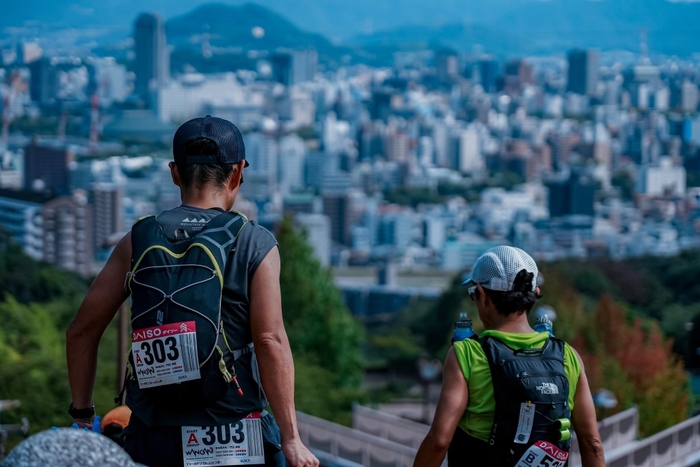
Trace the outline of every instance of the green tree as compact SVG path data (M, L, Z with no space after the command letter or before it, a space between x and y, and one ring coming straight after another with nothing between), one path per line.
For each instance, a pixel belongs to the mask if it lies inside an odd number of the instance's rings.
M0 284L2 284L2 291L10 294L21 303L40 302L46 302L56 299L67 299L84 294L87 289L87 283L77 275L62 271L46 263L36 261L26 255L19 246L13 243L6 232L0 230Z
M20 303L11 296L6 294L4 302L0 302L0 322L4 323L0 330L0 399L16 399L21 401L22 406L2 415L4 422L17 421L22 417L28 418L33 432L55 426L66 426L71 422L66 410L71 398L65 359L65 328L58 325L64 316L75 312L72 304L56 301L47 306L35 303L27 305ZM115 331L112 327L101 344L95 394L95 405L103 413L111 408L116 390L116 365L115 358L116 340Z
M281 275L282 303L285 321L297 368L296 392L298 408L312 414L326 416L331 419L341 419L359 393L363 372L360 348L363 337L362 329L344 305L340 292L334 283L330 271L324 269L313 255L313 251L306 241L303 234L297 232L290 218L285 218L277 230L281 261Z

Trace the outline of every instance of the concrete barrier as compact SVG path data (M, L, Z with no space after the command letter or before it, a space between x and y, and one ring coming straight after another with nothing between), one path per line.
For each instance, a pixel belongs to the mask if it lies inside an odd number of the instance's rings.
M417 449L384 439L377 436L301 413L297 413L300 434L303 442L311 449L322 451L336 457L348 460L366 467L412 467ZM447 464L443 463L443 467Z
M353 427L357 430L416 449L419 447L429 429L427 425L413 421L388 413L357 405L353 411ZM598 423L605 451L610 452L635 441L638 435L638 412L635 407L607 418ZM578 444L574 438L572 445L570 467L581 465Z
M690 466L698 462L698 451L700 451L700 416L697 416L640 441L630 445L628 449L622 449L605 457L608 467L673 467Z

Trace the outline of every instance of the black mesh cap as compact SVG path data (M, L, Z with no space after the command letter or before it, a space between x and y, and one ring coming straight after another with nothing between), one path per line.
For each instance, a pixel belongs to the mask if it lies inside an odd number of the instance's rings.
M173 145L174 162L180 164L234 164L245 160L245 148L242 136L238 128L232 123L226 120L207 115L203 118L197 118L187 121L179 127L174 136ZM218 149L217 154L197 155L188 155L186 149L187 143L198 138L206 138L215 143ZM247 160L245 166L249 166Z

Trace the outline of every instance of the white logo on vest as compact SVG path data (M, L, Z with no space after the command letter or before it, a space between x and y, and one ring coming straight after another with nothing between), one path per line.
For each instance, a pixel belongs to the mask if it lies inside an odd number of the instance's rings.
M559 394L559 390L557 386L555 384L551 383L542 383L542 385L540 386L536 386L536 389L542 394L546 394L550 395Z

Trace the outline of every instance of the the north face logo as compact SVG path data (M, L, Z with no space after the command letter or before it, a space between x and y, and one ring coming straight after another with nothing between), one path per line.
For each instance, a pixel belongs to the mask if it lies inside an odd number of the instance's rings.
M536 389L542 394L546 394L550 395L559 394L559 390L557 386L555 384L551 383L542 383L542 385L538 386L536 386Z

